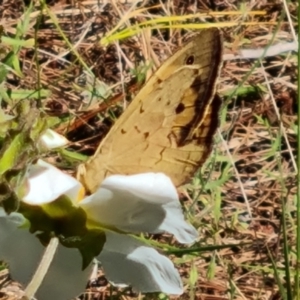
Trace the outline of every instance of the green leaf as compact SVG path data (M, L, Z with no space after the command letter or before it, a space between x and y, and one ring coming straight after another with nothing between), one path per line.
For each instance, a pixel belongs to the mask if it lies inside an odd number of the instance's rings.
M4 65L0 65L0 83L4 82L5 80L6 82L6 78L8 73L7 67L6 69Z
M80 207L74 206L71 200L66 196L61 196L56 200L52 202L46 204L40 205L31 205L21 202L19 212L23 214L26 219L30 222L30 232L42 232L44 233L43 237L48 236L49 238L54 235L65 239L83 236L87 233L86 224L86 215L84 211Z
M71 151L64 149L60 149L59 151L62 156L68 161L71 162L77 161L83 162L87 160L88 158L87 156L73 151Z
M82 269L84 270L91 262L94 258L100 254L106 241L106 237L104 232L99 230L91 230L85 235L83 240L79 247L79 250L82 256L83 260Z
M40 91L32 90L24 90L20 89L11 92L11 98L14 100L21 100L29 98L32 99L37 99L49 97L51 93L49 90L44 89L38 90Z
M35 147L40 136L47 126L46 119L41 119L39 110L35 108L35 103L28 101L20 101L15 109L16 118L6 121L3 127L8 129L4 137L1 141L0 160L0 189L8 191L4 194L0 194L0 201L8 213L16 209L18 205L17 196L22 194L24 176L28 167L38 154L38 149ZM4 114L1 119L8 119L8 116Z
M0 107L0 136L4 136L3 137L7 134L8 131L14 127L14 119L15 117L11 115L5 114L3 110Z
M26 139L26 133L22 133L17 134L12 141L5 150L1 158L0 163L0 175L2 175L7 171L14 168L16 165L20 157L19 156L21 152L22 154L23 149Z
M196 265L195 267L195 263L194 262L191 266L190 272L190 276L189 280L192 287L195 287L197 283L198 279L198 271Z
M83 271L91 262L94 258L100 254L102 250L106 240L105 232L101 230L97 229L92 229L94 230L90 230L85 234L81 236L64 238L60 237L60 241L63 246L70 248L75 248L79 249L83 260L82 267Z
M20 47L29 48L33 48L34 44L34 39L20 40L21 39L12 38L4 36L3 35L2 40L3 44L10 45L8 46Z
M207 273L207 277L209 280L213 280L215 276L216 270L216 268L215 255L212 255L210 263L208 267Z

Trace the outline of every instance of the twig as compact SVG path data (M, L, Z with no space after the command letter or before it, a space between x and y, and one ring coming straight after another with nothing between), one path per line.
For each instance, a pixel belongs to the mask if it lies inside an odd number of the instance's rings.
M264 57L266 57L278 55L285 52L292 51L298 51L298 43L296 42L291 42L289 43L280 43L273 45L268 48L266 52L265 53L265 48L255 49L240 49L237 54L224 54L223 59L225 60L246 59L256 59L261 58L264 53Z
M25 289L25 297L30 300L32 299L40 286L52 262L58 246L58 240L56 237L52 237L45 251L37 269L32 279Z

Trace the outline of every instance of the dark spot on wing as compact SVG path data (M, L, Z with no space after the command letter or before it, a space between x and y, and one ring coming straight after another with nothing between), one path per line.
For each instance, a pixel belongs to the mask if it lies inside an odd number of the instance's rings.
M136 126L134 126L135 130L139 133L141 133L140 129Z
M186 61L186 65L193 65L195 58L194 60L194 55L191 55L187 57Z
M200 76L196 76L194 80L190 87L197 92L200 90L200 87L202 83L201 78Z
M175 110L176 114L179 114L184 111L185 107L186 106L182 103L179 103L176 109Z
M145 139L147 139L149 135L149 132L145 132L144 135Z
M144 111L143 107L142 106L141 104L140 109L140 113L143 113Z
M122 134L126 134L126 132L122 127L121 132Z

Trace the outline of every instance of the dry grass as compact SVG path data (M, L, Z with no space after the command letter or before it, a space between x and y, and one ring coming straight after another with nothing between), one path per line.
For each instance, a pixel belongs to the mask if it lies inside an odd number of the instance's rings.
M224 101L220 130L216 137L215 149L201 173L181 190L184 205L190 220L199 230L201 237L197 247L238 244L237 246L207 251L199 251L196 255L186 254L181 257L172 256L184 279L186 291L181 297L172 299L199 299L203 300L236 299L281 299L271 260L272 254L284 286L284 264L282 244L282 206L286 205L287 236L289 245L295 251L295 219L296 165L294 161L296 145L296 75L297 61L295 55L287 52L260 60L250 59L225 60L219 84L219 92ZM84 76L85 67L74 53L75 49L97 79L111 87L111 94L125 93L132 78L131 69L139 70L142 62L156 66L173 52L192 31L175 29L154 30L151 34L149 29L129 38L102 48L98 41L128 13L142 7L151 7L160 1L140 1L136 7L132 1L113 1L109 4L102 4L97 1L58 1L48 1L48 8L56 18L60 28L74 49L70 49L54 22L47 14L42 15L38 3L30 16L30 25L24 38L34 38L37 42L37 48L22 48L19 57L24 77L20 78L10 73L6 86L12 90L45 88L51 90L51 96L42 100L43 108L48 115L59 117L60 123L57 130L64 133L74 142L73 149L84 154L92 154L100 139L109 129L112 123L106 108L111 105L111 110L118 116L124 104L124 96L106 104L99 96L90 103L88 98L83 99L80 88L87 91L87 81L100 95L104 95L94 77ZM237 26L223 28L225 54L237 54L241 48L264 48L270 43L293 41L293 24L289 23L287 15L296 22L296 2L290 2L286 11L281 2L255 1L244 1L243 8L244 16L231 15L188 20L191 22L238 22ZM138 14L127 21L127 26L163 15L185 15L210 10L223 12L242 11L241 1L177 1L161 1L161 6ZM103 277L99 275L99 279L92 284L81 299L143 299L131 292L112 291ZM22 1L3 1L0 7L0 16L5 35L13 35L16 30L16 25L25 7ZM266 16L247 17L247 11L266 10ZM240 25L244 20L258 23L252 26ZM146 299L158 299L158 295L148 295ZM295 268L295 261L291 259L291 268ZM259 22L271 22L260 26ZM65 157L57 157L60 162Z

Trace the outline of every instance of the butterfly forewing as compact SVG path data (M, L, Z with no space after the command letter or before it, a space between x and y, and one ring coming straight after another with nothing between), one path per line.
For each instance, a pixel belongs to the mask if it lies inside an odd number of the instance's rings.
M116 122L106 137L99 146L95 154L85 165L85 172L80 179L90 192L94 192L105 177L114 174L134 174L146 172L163 172L171 178L174 184L178 186L188 181L193 174L203 163L211 151L214 134L218 125L218 117L220 105L220 100L215 94L215 87L220 70L222 54L222 41L219 29L211 28L202 31L189 41L166 61L162 65L143 87L123 114Z

